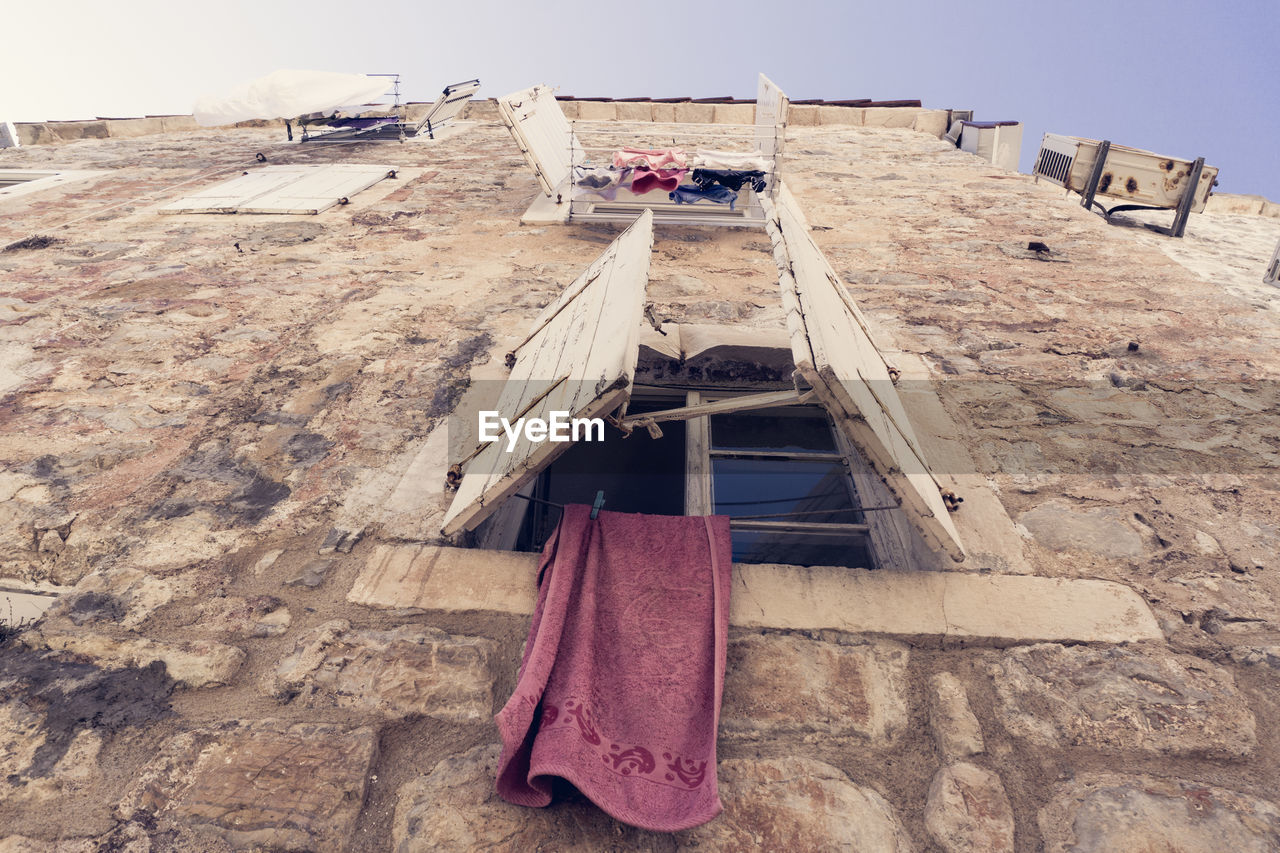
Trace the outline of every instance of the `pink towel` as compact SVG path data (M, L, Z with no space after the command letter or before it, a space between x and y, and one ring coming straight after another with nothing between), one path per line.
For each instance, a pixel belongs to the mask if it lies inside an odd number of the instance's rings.
M498 795L518 805L548 806L555 777L563 777L614 818L644 829L672 832L706 823L722 810L716 782L716 741L726 654L731 561L728 517L676 517L604 512L591 521L589 506L569 505L543 552L539 580L539 596L515 692L496 717L503 744L497 779Z
M656 189L669 193L676 189L688 171L683 169L673 169L651 170L639 167L634 169L630 189L635 194L644 194Z
M653 170L665 168L688 168L688 157L681 148L657 149L641 149L626 147L614 152L612 159L614 168L633 167L641 167Z

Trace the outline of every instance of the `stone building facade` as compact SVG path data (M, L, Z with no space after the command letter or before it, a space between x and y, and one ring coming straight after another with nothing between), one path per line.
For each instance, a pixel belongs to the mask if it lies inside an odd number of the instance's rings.
M727 811L702 828L664 836L625 827L573 795L543 811L508 806L492 793L497 739L491 716L511 692L532 607L534 555L464 548L442 541L449 416L474 384L503 377L503 353L619 232L610 225L521 226L536 185L492 108L476 103L462 132L431 142L285 146L278 128L185 129L180 123L24 130L31 145L0 152L2 169L94 172L0 206L0 588L59 596L39 623L4 633L0 664L0 853L120 850L465 850L1264 851L1280 849L1280 582L1277 578L1277 294L1260 280L1280 226L1270 203L1218 198L1178 242L1145 230L1136 218L1107 224L1055 190L954 149L937 110L793 107L783 178L888 358L903 372L903 397L934 468L966 499L953 518L971 554L962 564L920 555L900 570L737 565L718 769ZM658 227L646 296L660 321L776 335L786 327L769 238L760 230ZM396 175L319 214L159 214L175 197L257 167L260 153L269 164L385 163ZM642 106L601 103L591 117L636 119ZM687 119L740 121L709 109Z

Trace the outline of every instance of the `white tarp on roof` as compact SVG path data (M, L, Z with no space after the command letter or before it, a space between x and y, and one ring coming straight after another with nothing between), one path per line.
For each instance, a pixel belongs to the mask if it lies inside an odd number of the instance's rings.
M329 111L343 106L365 104L381 98L392 85L390 78L332 72L296 70L278 70L266 76L242 85L224 95L200 97L193 107L194 118L201 126L217 126L257 119L291 118L308 113Z

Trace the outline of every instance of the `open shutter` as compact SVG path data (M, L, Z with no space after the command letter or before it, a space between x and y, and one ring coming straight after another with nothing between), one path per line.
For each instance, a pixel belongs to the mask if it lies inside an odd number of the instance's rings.
M471 98L480 88L480 81L476 79L447 86L416 126L419 131L425 129L429 133L455 118L467 104Z
M317 214L362 191L390 176L395 167L383 165L345 164L311 166L301 176L240 205L236 211L244 213Z
M942 497L940 487L929 470L883 358L868 333L866 321L813 240L790 195L784 189L775 204L766 202L766 227L773 242L795 365L837 422L888 485L926 541L959 562L966 556Z
M780 158L782 153L789 99L777 85L761 73L758 79L758 87L755 114L755 125L756 147L768 158Z
M542 312L526 339L515 349L515 362L495 410L514 424L519 417L548 419L551 411L565 411L573 418L604 417L629 400L638 357L639 337L653 239L651 211L645 210L559 298ZM531 442L523 439L508 453L506 438L481 445L463 468L458 491L442 525L445 536L472 529L569 446L566 442Z
M497 99L499 112L546 195L553 198L561 184L567 180L572 164L571 128L550 87L539 85Z

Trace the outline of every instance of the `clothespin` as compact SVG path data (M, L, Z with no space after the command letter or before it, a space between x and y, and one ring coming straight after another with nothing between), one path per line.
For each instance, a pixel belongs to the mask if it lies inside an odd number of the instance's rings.
M597 519L599 513L605 502L605 494L603 490L597 491L590 515L591 520Z

